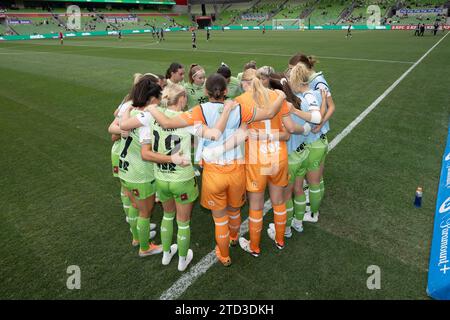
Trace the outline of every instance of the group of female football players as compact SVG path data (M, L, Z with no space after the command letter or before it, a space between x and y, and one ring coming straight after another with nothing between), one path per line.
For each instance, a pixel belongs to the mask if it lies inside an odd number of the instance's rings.
M165 77L153 74L135 74L132 88L115 112L109 131L114 142L111 153L114 176L119 178L123 205L132 235L132 245L138 247L140 257L162 253L162 264L167 265L178 251L178 269L183 272L193 259L193 252L190 248L190 220L194 203L200 194L200 204L211 211L215 226L216 256L225 267L231 264L229 246L239 245L243 250L256 257L261 254L260 244L265 202L264 196L267 189L275 217L266 232L280 251L285 245L285 238L291 237L294 231L303 232L303 221L317 222L320 205L324 195L323 175L325 159L328 149L327 133L330 128L328 123L336 108L323 73L314 71L315 59L300 53L291 57L286 72L277 72L270 66L257 67L254 61L247 63L238 77L233 77L228 66L222 63L216 72L206 77L205 69L196 63L189 67L188 82L184 82L184 67L178 63L171 63ZM156 236L156 225L149 222L156 201L160 201L164 212L160 227L161 246L149 241ZM247 199L249 204L249 240L240 234L241 220L241 208ZM201 193L195 176L200 174L193 162L201 168ZM175 218L177 226L177 242L172 244ZM195 145L194 158L190 158Z

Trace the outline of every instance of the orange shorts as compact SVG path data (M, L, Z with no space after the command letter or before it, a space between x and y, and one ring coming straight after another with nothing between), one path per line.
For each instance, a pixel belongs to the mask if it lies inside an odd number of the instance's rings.
M257 164L248 164L245 166L246 170L246 190L249 192L255 192L259 193L265 191L268 181L273 185L283 187L287 187L289 179L288 160L285 160L275 164L264 166Z
M242 207L246 199L245 180L245 170L244 165L236 165L233 171L229 172L220 172L213 170L204 169L202 175L201 205L206 208L212 210L222 210L229 206L236 208Z

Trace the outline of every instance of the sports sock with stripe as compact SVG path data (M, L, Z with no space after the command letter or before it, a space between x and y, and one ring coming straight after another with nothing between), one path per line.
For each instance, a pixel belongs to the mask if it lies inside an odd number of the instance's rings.
M293 202L292 198L287 201L286 200L285 206L286 204L287 221L286 226L289 227L292 225L293 215L294 217L294 211Z
M306 208L306 195L304 194L300 195L296 195L294 199L294 203L295 217L296 219L301 221L303 220Z
M133 240L138 241L139 241L139 234L137 230L137 221L139 214L139 213L138 209L131 205L128 211L128 219L130 226L130 230L132 234L133 238Z
M263 210L254 210L250 209L249 212L249 220L250 242L250 246L251 250L257 253L261 252L260 251L260 244L261 232L263 224Z
M148 218L138 217L137 222L137 229L139 234L139 238L140 246L141 251L145 251L149 249L149 241L150 223L150 219Z
M173 221L175 217L175 212L164 212L160 230L161 236L161 240L164 252L170 252L170 247L172 243L173 233Z
M320 181L320 187L321 195L321 199L323 199L325 190L325 187L323 177L322 177Z
M191 236L190 227L190 220L189 220L185 222L177 220L178 229L177 240L178 251L179 257L186 257L189 249L190 243L190 234Z
M120 196L121 194L121 199L124 211L126 216L128 216L128 212L130 207L131 207L131 202L128 196L126 196L125 192L123 187L121 187L121 191Z
M273 206L274 217L275 229L276 232L275 237L276 242L281 245L284 245L284 237L286 225L287 216L286 211L286 207L285 203L281 203L283 204Z
M311 208L311 212L315 214L316 213L319 211L320 203L321 203L321 199L320 184L311 184L310 187L310 198Z
M228 221L229 219L227 215L224 216L219 218L220 217L213 217L215 225L215 239L220 251L222 257L227 258L225 257L229 257L229 230Z
M230 238L234 240L236 240L238 238L241 222L241 217L240 210L236 212L228 211L227 210L227 214L229 218L229 222Z

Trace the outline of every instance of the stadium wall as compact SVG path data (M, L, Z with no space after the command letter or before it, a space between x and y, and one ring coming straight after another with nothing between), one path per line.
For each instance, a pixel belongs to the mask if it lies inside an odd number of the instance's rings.
M51 33L49 34L19 35L5 36L0 36L0 41L21 40L50 39L58 39L58 33ZM68 38L75 37L104 36L118 35L118 31L86 31L82 32L64 32L63 35ZM312 27L304 26L305 30L311 29L312 30L346 30L349 26L310 26ZM264 26L225 26L223 30L262 30ZM415 28L415 26L406 26L402 29L398 28L403 26L393 26L388 25L384 26L379 26L374 29L377 30L411 30ZM122 35L135 34L151 33L151 29L131 29L127 30L121 30ZM167 32L188 31L188 28L176 27L178 28L168 28L164 30ZM351 27L354 30L372 30L365 25L355 25ZM284 27L278 27L278 30L298 30L299 26L286 26ZM219 26L212 26L209 30L221 31L223 27ZM274 28L271 26L265 26L266 30L271 30ZM450 25L445 25L445 30L450 30ZM432 25L428 25L427 28L432 30Z

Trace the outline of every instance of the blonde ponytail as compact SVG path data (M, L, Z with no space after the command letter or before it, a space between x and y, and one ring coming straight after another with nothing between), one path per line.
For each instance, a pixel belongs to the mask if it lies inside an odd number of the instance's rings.
M306 65L302 63L298 63L291 71L289 81L293 90L296 92L299 92L301 87L305 85L308 85L309 81L310 71Z
M263 108L268 107L270 102L269 95L269 90L265 87L263 85L261 81L258 77L257 75L257 71L253 69L248 69L243 73L242 77L242 81L251 81L251 90L253 93L253 99L258 105L258 106Z
M255 77L252 81L252 85L253 97L254 101L258 104L258 106L265 108L269 106L269 97L268 88L264 87L261 81L258 77Z

